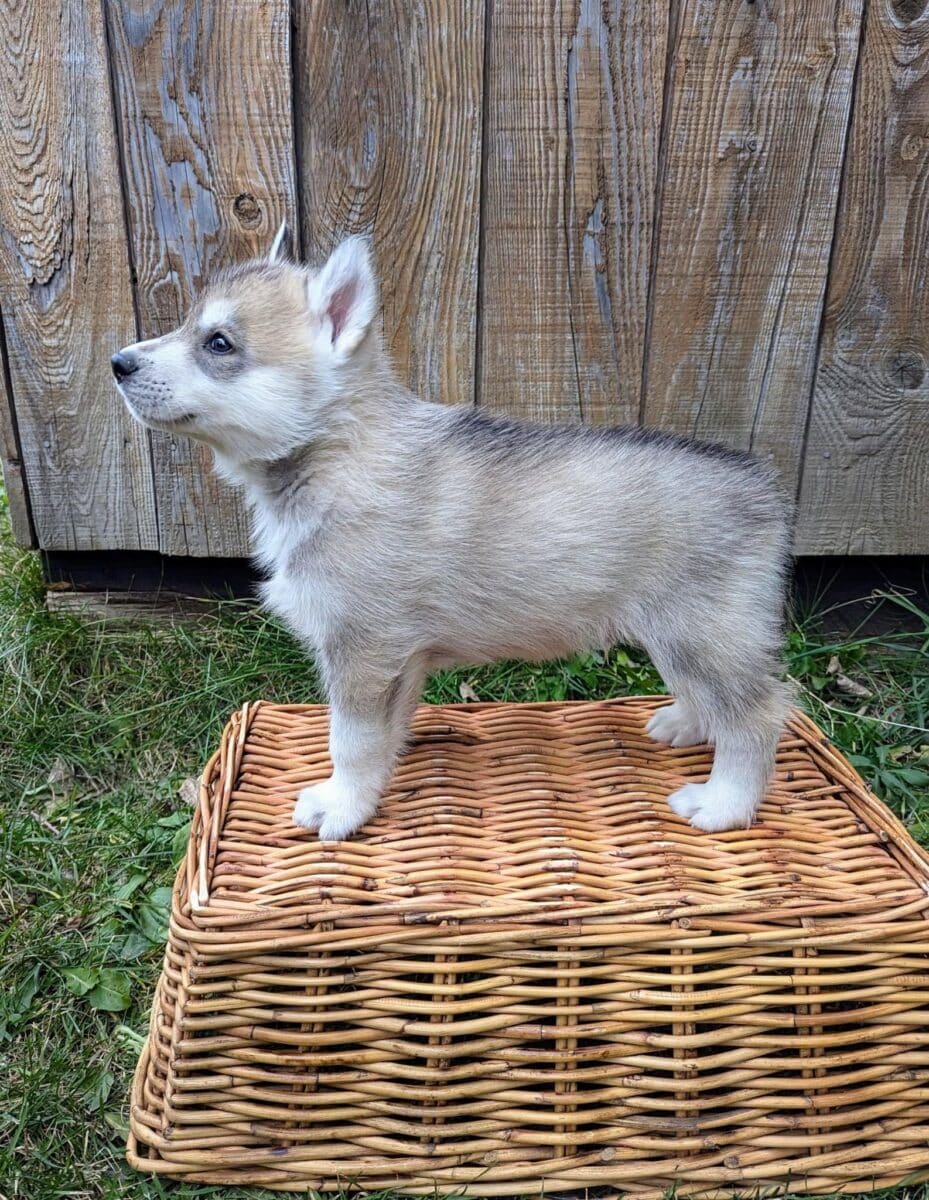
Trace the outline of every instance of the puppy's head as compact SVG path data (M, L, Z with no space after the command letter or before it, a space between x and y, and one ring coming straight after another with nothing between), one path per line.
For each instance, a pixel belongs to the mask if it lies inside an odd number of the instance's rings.
M356 236L343 241L320 270L308 269L290 260L282 248L287 232L282 225L269 256L225 271L209 286L178 329L162 337L126 346L111 357L114 379L131 414L145 426L198 438L227 456L244 461L272 459L284 455L312 437L327 409L339 398L356 364L376 311L376 285L366 241Z

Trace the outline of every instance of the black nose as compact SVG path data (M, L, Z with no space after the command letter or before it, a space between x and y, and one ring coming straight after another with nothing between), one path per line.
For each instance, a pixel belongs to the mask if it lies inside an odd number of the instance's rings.
M122 351L112 354L111 361L112 371L117 382L121 382L127 377L137 371L139 367L139 362L135 357Z

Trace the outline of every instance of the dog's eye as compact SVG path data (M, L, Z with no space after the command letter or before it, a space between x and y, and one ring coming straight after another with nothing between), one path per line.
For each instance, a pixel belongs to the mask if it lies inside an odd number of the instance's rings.
M209 339L206 344L206 348L212 353L219 355L223 355L231 353L235 348L228 338L221 333L215 333Z

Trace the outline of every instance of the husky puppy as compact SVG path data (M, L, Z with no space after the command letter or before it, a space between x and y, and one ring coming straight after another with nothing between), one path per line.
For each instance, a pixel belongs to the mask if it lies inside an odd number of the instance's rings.
M300 792L293 819L326 840L347 838L376 811L428 673L435 668L512 657L541 660L624 641L644 646L677 699L654 714L647 729L655 740L677 746L715 742L715 761L707 783L688 783L670 797L671 809L704 831L750 826L769 779L789 697L778 676L788 532L788 510L768 468L749 456L650 430L531 424L416 399L397 379L376 326L377 286L365 240L349 237L318 270L297 264L286 255L283 227L268 258L231 268L211 284L178 331L121 349L111 360L118 387L132 415L146 426L198 439L212 447L218 472L244 489L253 511L256 553L269 574L263 598L316 657L330 700L331 777Z

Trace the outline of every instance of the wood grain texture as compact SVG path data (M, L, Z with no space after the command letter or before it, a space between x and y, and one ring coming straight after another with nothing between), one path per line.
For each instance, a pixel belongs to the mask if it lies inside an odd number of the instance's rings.
M300 150L304 254L309 262L321 261L345 233L370 233L380 280L385 334L404 379L423 398L466 404L473 402L477 293L484 15L483 0L461 5L448 0L382 0L298 0L295 11L297 124Z
M4 0L0 4L0 177L0 299L22 460L38 542L51 549L155 548L157 537L148 438L130 419L113 388L108 356L135 335L116 149L100 7L73 0L30 5ZM16 455L9 413L1 416L9 483L11 454Z
M810 426L800 499L799 546L806 553L851 554L929 553L929 169L929 6L924 2L877 0L868 6L858 86Z
M791 488L798 476L831 244L860 27L861 0L684 0L673 45L660 221L643 414L646 423L751 450L773 459Z
M165 591L148 592L72 591L60 591L48 590L46 594L46 608L50 613L62 614L91 623L98 627L103 623L118 625L143 623L153 625L174 625L207 619L215 622L222 614L222 602L207 598L188 597Z
M493 6L488 58L486 163L482 226L484 272L479 387L483 406L544 420L633 421L638 420L669 6L644 0L558 0L509 0Z
M290 8L287 0L236 0L236 4L208 4L193 0L111 0L107 4L113 74L121 131L137 299L142 337L161 335L177 325L197 291L217 267L265 252L282 218L296 225L290 51ZM153 434L155 480L163 554L234 556L248 552L247 522L240 498L213 476L210 453L187 439Z

